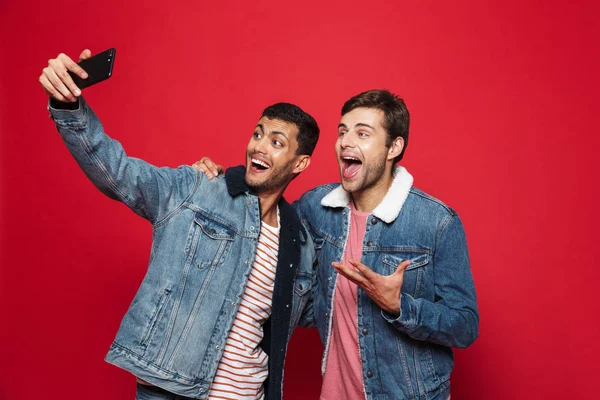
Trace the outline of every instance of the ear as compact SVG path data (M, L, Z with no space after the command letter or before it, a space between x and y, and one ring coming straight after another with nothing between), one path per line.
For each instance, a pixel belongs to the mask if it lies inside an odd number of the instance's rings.
M396 137L392 142L388 150L388 153L387 160L391 160L395 159L398 155L400 155L404 147L404 139L401 137Z
M311 157L308 155L300 155L295 162L295 164L294 168L292 172L295 174L298 174L303 171L309 166L311 161Z

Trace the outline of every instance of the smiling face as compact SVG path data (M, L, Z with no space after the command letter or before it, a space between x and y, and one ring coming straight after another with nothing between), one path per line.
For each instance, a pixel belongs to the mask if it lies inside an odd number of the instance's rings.
M256 127L247 148L246 172L245 177L246 184L258 193L283 190L296 174L306 167L302 164L306 158L311 158L307 155L297 155L298 146L297 137L299 131L297 126L292 123L266 117L262 117Z
M338 129L338 139L336 143L336 152L338 160L343 189L350 193L361 192L374 186L388 178L385 174L391 174L391 169L393 165L393 156L398 154L397 143L393 142L391 148L388 144L388 135L382 124L384 113L380 110L372 108L364 108L360 107L352 110L342 116Z

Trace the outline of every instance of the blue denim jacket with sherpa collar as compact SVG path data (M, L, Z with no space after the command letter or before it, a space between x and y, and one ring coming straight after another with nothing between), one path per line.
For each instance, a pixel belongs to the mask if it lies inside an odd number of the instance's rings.
M382 310L362 289L358 288L357 306L359 351L362 362L362 375L365 398L369 400L434 399L447 399L450 393L450 377L454 361L452 347L463 348L468 346L477 338L479 318L465 235L461 221L455 211L436 199L413 187L413 178L404 168L397 166L394 171L394 181L384 198L368 217L362 250L362 263L382 275L392 275L403 260L412 260L405 273L400 298L400 314L397 318ZM325 349L322 368L324 374L329 348L337 273L330 263L342 260L350 228L350 196L338 183L318 187L306 193L294 204L315 242L318 263L314 299L314 316Z
M141 160L126 156L121 144L107 136L99 120L82 98L77 107L71 107L51 102L50 112L66 145L88 178L106 195L121 202L152 223L153 237L151 256L147 273L121 324L106 360L153 384L180 395L202 399L208 394L253 263L261 224L259 200L244 183L244 167L229 168L224 176L211 181L191 167L157 168ZM311 313L312 272L315 251L312 241L302 226L293 208L282 198L279 203L280 219L280 241L271 316L264 326L264 337L261 346L269 356L269 377L265 385L267 399L280 399L282 395L283 366L289 339L303 312Z

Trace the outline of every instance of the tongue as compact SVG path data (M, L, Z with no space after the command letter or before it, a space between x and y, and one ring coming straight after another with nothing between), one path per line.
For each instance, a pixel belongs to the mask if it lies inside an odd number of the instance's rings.
M343 172L344 178L348 179L354 176L359 169L361 168L362 164L360 163L346 163L346 165Z

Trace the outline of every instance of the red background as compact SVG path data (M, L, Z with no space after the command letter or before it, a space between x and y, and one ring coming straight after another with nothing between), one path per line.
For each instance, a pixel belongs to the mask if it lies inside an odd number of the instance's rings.
M207 154L226 165L239 163L262 108L277 101L295 102L317 118L323 133L310 169L291 185L286 195L291 201L313 185L339 180L333 150L340 108L348 97L371 88L387 87L405 98L412 115L411 136L404 164L415 177L415 185L448 203L460 213L466 227L481 316L480 337L468 350L456 352L452 399L595 399L600 351L598 313L598 185L597 180L599 57L598 1L548 2L527 0L435 2L431 1L308 2L254 2L74 1L50 2L5 0L0 3L1 72L0 121L0 208L0 399L134 399L134 379L102 360L147 267L152 227L118 203L106 199L86 180L61 142L46 111L45 95L36 80L49 59L63 51L75 58L85 46L95 53L114 46L118 49L113 79L86 91L86 96L101 118L109 134L121 141L130 154L160 165L188 164ZM320 386L319 357L322 349L315 330L299 330L292 341L286 367L285 400L317 398Z

